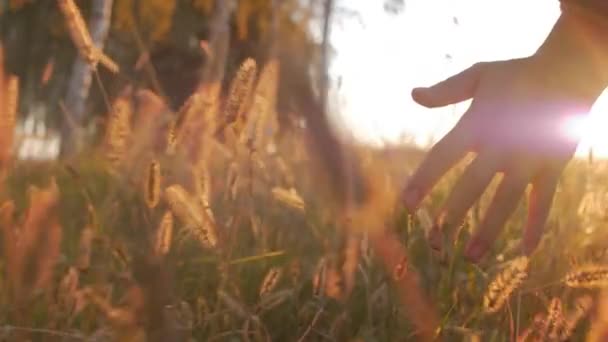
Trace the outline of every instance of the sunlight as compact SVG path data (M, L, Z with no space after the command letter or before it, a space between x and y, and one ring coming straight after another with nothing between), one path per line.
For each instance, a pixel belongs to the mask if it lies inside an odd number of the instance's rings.
M567 125L567 132L573 137L582 138L577 150L577 156L584 156L588 154L589 150L593 151L594 156L602 158L608 158L608 134L606 134L606 127L608 127L608 91L605 91L596 102L588 116L584 119L571 121Z
M562 123L561 128L563 132L568 139L577 140L581 139L582 137L586 136L589 129L589 116L582 116L576 115L578 116L569 117Z
M334 79L339 78L339 110L353 135L362 141L373 144L408 141L427 148L451 128L468 106L469 102L431 110L419 106L408 96L413 87L429 85L446 78L479 61L501 60L529 56L543 42L559 15L559 3L554 0L539 0L532 2L525 0L502 1L498 0L410 0L401 15L389 15L375 2L362 0L342 0L341 5L357 10L361 15L361 20L342 20L332 33L332 42L336 49L337 55L331 67L331 74ZM585 121L565 123L565 133L572 137L582 138L577 151L578 156L586 156L591 148L597 157L608 158L608 135L604 132L608 124L608 93L604 93L596 103ZM518 25L512 25L513 18L517 18ZM379 61L371 66L373 60Z

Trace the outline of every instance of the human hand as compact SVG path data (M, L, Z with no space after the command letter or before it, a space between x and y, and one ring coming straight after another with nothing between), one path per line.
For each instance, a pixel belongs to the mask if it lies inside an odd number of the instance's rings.
M428 238L432 248L441 250L443 241L451 242L466 214L497 173L502 173L503 177L483 218L465 249L465 255L471 262L478 262L490 248L526 190L528 183L532 185L529 197L528 219L523 231L522 248L524 253L531 254L540 241L561 172L576 150L578 138L567 133L566 126L574 120L587 114L603 88L565 78L559 71L546 66L541 57L533 56L528 58L477 64L459 74L428 88L415 88L411 94L417 103L430 108L453 104L472 98L471 106L452 130L432 148L428 155L410 179L402 196L403 203L411 211L416 209L425 196L445 173L469 152L475 152L476 156L453 187L437 216Z

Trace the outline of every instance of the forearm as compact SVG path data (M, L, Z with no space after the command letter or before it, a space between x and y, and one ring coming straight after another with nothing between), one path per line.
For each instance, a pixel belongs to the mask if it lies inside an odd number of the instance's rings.
M585 7L571 1L562 1L562 13L548 37L535 54L544 69L549 68L555 70L555 75L558 81L572 83L576 88L580 88L582 92L597 95L608 86L608 16L601 16Z

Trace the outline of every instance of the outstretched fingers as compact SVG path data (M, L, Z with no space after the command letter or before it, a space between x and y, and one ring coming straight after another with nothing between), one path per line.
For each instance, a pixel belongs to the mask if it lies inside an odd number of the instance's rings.
M473 263L479 262L489 249L516 208L520 199L523 195L529 182L531 171L527 168L522 168L505 174L483 219L482 222L468 244L465 251L465 256Z
M459 161L464 157L470 148L470 137L459 124L442 139L437 143L433 147L425 159L410 178L408 183L402 194L402 200L404 204L410 211L414 211L419 205L426 195L443 175L448 171Z
M468 211L479 198L493 178L496 173L499 161L494 153L480 153L466 169L453 188L450 194L444 204L439 214L435 224L429 233L429 242L431 247L437 250L442 248L441 243L444 241L452 242L455 236L456 229L463 221ZM448 239L443 239L445 234Z
M531 255L537 247L540 241L548 218L559 179L563 167L560 166L549 169L539 173L533 183L529 201L528 218L524 231L522 247L523 251L526 255Z

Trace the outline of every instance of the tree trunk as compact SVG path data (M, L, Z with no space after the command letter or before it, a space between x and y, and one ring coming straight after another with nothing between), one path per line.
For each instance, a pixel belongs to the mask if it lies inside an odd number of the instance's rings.
M81 54L77 54L76 59L73 65L71 75L65 100L66 117L63 123L63 130L62 155L69 156L77 153L83 148L84 140L85 106L89 93L92 81L94 71L92 66L87 62ZM89 26L89 31L94 45L99 51L103 51L105 41L108 35L111 21L111 13L113 0L93 0L91 16Z

